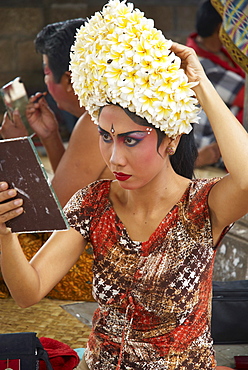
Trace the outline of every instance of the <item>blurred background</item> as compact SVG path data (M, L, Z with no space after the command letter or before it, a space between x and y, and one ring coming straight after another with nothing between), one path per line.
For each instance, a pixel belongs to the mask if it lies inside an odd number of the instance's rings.
M36 53L34 46L33 41L37 33L47 24L72 18L83 17L89 17L101 9L108 0L0 0L0 87L12 80L16 77L20 76L26 87L29 96L38 91L45 91L45 86L43 81L42 60L41 55ZM146 17L155 19L155 27L162 30L165 36L181 43L185 43L187 37L190 32L194 31L194 23L196 10L199 0L134 0L134 5L144 12ZM4 107L0 98L0 121L4 112Z

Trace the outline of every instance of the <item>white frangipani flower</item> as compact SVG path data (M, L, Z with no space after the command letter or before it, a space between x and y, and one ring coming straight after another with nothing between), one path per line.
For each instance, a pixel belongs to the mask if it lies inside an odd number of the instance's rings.
M110 103L117 104L135 113L166 133L170 137L175 137L180 134L190 132L192 128L191 123L197 123L199 119L198 115L199 111L198 104L192 89L196 84L188 82L188 78L181 67L181 60L171 51L172 41L165 38L160 30L155 29L153 19L147 19L139 9L134 9L133 3L126 3L126 0L109 0L102 10L91 17L87 23L78 30L75 43L72 47L70 69L74 89L79 98L80 105L85 107L91 116L95 123L97 123L100 107Z

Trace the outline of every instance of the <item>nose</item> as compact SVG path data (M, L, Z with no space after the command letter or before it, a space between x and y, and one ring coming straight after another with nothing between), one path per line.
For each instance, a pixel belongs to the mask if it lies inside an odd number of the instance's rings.
M124 166L126 161L125 158L125 156L123 148L122 149L121 145L118 145L119 143L115 141L113 144L110 158L110 162L112 165L119 166Z

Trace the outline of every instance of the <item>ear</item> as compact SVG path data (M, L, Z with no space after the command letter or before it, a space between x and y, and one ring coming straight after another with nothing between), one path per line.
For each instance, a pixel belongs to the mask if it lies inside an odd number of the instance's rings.
M169 155L171 155L175 154L178 145L182 135L178 135L177 137L173 139L174 138L170 138L167 145L166 149L166 153Z
M74 93L71 80L71 72L69 71L67 71L62 75L61 82L62 83L64 87L67 92L71 92L72 91Z
M174 139L172 140L174 140L174 144L176 147L176 149L179 143L182 135L181 133L180 135L179 135Z

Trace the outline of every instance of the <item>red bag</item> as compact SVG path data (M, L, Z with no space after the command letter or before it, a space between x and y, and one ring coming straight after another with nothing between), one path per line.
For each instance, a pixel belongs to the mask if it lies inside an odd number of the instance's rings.
M66 344L51 338L41 337L40 340L45 350L47 351L53 370L71 370L75 368L79 364L80 360L78 355L76 351L74 351L71 347ZM40 361L40 365L39 370L46 370L46 366L44 362Z
M248 369L248 356L234 356L235 362L236 367L234 367L238 370L243 369L245 369L243 370Z

